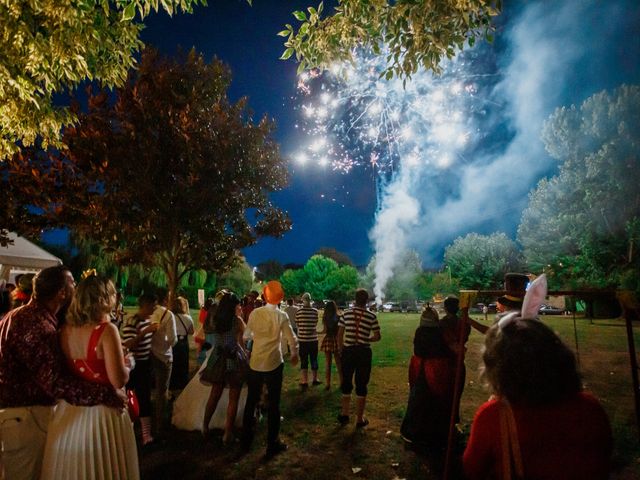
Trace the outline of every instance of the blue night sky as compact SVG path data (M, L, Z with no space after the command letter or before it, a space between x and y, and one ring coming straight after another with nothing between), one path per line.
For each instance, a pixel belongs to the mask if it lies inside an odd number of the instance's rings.
M436 171L424 169L398 188L406 190L418 210L407 222L385 225L382 219L376 220L376 211L389 211L392 218L400 218L405 211L403 205L388 206L396 180L389 177L381 184L370 168L357 167L346 175L316 164L299 165L294 159L306 138L298 127L302 116L294 61L279 61L283 38L276 36L286 22L296 24L291 12L310 5L309 1L254 0L252 8L244 0L210 1L209 7L196 7L193 15L178 15L171 19L163 13L149 16L141 39L169 55L180 45L184 50L193 47L211 59L214 55L230 65L234 76L230 92L232 100L246 95L257 117L266 114L275 120L282 153L290 162L291 179L288 188L272 196L276 204L290 213L294 228L281 239L261 239L257 245L243 251L252 266L268 259L302 263L320 247L333 247L348 254L357 265L365 265L381 242L393 241L397 248L416 248L428 266L441 264L443 248L458 236L474 231L485 234L500 230L514 237L528 191L544 176L553 174L555 167L538 138L541 122L557 107L581 102L598 91L640 81L640 7L637 1L614 0L607 2L583 0L516 2L501 15L494 45L481 45L473 56L475 66L466 68L483 80L475 80L475 120L466 122L471 142L456 155L454 163ZM401 229L402 238L384 236ZM378 233L369 239L374 224Z

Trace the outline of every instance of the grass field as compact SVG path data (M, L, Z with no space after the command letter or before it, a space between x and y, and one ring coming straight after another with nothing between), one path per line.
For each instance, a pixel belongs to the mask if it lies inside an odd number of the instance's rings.
M413 479L434 479L440 476L430 462L405 448L399 433L408 395L407 366L412 350L412 337L418 322L418 315L383 313L379 315L383 340L373 346L374 365L368 398L367 413L371 423L366 429L356 431L353 424L340 429L335 419L338 412L340 397L335 378L331 392L324 391L322 386L300 392L298 370L287 364L282 399L282 439L289 444L289 451L266 464L260 461L264 452L266 423L260 424L253 451L242 457L235 448L224 448L216 439L203 442L199 433L174 431L165 445L141 455L142 478L168 478L283 479L302 478L306 480L330 478ZM640 450L633 406L633 398L624 322L620 320L590 320L578 318L576 322L579 359L587 388L600 398L611 420L615 439L613 479L640 479ZM461 415L467 435L475 409L489 397L478 377L483 336L473 331L469 341L466 359L467 379L461 403ZM542 317L575 351L576 345L572 317ZM324 356L320 354L320 378L324 381Z

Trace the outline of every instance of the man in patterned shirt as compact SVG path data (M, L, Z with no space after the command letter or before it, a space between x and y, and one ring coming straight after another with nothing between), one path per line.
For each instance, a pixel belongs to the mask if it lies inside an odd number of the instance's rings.
M58 320L56 316L70 301L73 295L75 283L71 272L63 265L42 270L33 280L33 295L29 303L8 313L0 322L0 440L2 444L2 464L0 470L7 479L39 479L48 424L56 399L64 399L71 404L83 406L101 404L121 409L126 399L124 393L118 395L112 386L89 382L73 375L66 367L66 361L58 340Z
M355 296L355 308L347 309L339 320L338 337L338 349L341 350L342 359L343 379L341 387L342 394L341 407L341 412L338 418L339 424L346 425L349 421L349 416L354 373L355 375L356 403L356 424L358 428L365 427L369 422L364 416L368 384L370 377L372 361L371 342L376 342L381 339L380 328L375 314L367 309L368 293L365 289L357 289Z

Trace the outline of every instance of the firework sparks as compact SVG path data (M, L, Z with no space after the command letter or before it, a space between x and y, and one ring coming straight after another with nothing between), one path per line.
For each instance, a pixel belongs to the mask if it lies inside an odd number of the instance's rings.
M299 76L298 91L306 99L301 108L304 117L300 127L309 139L298 158L303 158L308 162L346 174L358 166L372 169L376 175L390 175L399 168L431 168L441 171L452 167L477 141L478 129L471 129L473 115L483 109L477 94L478 88L473 77L466 72L464 55L446 64L442 77L434 77L430 72L419 72L404 84L402 80L380 78L384 56L361 56L352 64L335 64L322 75L316 69Z

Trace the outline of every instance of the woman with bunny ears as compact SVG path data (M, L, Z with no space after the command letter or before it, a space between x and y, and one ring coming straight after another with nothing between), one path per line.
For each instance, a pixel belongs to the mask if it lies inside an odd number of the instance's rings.
M583 390L574 355L553 331L536 318L537 312L546 295L546 279L543 274L532 283L525 297L521 312L514 312L504 317L487 332L483 357L485 377L494 394L476 413L463 459L465 473L468 479L506 479L519 478L552 479L608 479L612 443L612 435L608 418L597 399Z

